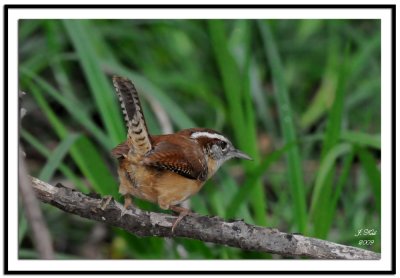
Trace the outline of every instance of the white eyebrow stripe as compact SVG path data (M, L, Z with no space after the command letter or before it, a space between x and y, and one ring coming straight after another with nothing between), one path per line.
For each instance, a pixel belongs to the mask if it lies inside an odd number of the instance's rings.
M229 142L229 140L225 137L219 134L212 133L206 132L193 132L195 133L191 134L190 138L195 139L201 137L205 137L214 139L218 139L222 141Z

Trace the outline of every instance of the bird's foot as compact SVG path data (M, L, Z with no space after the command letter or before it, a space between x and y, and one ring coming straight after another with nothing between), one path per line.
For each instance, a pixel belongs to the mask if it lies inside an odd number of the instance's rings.
M185 216L193 214L194 213L190 211L190 209L185 208L178 206L170 206L170 208L169 209L175 212L179 213L178 217L174 222L172 226L172 232L173 234L175 229L179 223Z
M135 207L133 203L132 198L129 196L125 195L124 198L124 205L121 209L121 217L120 215L121 219L126 213L127 215L128 211L134 209Z

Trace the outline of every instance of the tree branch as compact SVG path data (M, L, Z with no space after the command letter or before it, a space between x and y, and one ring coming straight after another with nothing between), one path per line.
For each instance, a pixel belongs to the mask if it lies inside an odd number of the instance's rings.
M19 190L25 213L26 218L31 232L31 239L41 259L54 259L54 254L51 237L42 213L39 202L35 196L34 190L31 185L28 177L26 165L23 157L23 153L21 145L19 151L19 169L18 173L19 181Z
M271 253L294 257L302 256L320 259L380 259L380 254L371 251L295 234L283 233L276 229L261 227L247 224L240 220L231 221L227 222L218 217L201 216L196 214L184 217L172 234L171 228L176 216L160 213L142 211L136 208L124 211L123 206L109 197L100 198L89 196L77 191L65 187L60 184L53 186L35 178L32 178L33 187L39 199L65 211L86 218L98 221L121 228L138 236L183 237L221 244L246 250Z

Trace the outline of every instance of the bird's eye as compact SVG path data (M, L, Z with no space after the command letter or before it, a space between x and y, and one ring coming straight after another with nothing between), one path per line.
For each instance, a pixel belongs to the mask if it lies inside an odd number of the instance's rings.
M227 149L227 143L223 141L221 143L221 147L222 151L226 151Z

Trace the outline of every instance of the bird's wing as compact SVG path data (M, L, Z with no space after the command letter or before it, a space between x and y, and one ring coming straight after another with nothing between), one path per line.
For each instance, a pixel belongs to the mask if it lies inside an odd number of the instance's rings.
M185 146L185 140L183 137L179 144L175 144L167 140L158 142L157 144L153 146L153 150L146 155L143 161L144 165L156 168L162 170L167 170L191 179L195 179L205 181L208 174L208 167L203 155L198 148L191 146Z

